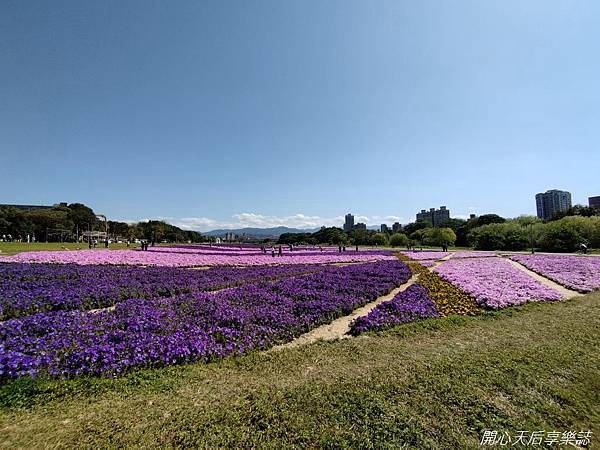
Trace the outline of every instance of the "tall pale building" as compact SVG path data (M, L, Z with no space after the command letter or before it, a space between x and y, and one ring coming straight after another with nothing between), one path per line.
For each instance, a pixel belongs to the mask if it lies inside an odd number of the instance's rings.
M542 219L547 220L551 219L556 213L568 210L572 205L570 192L558 190L554 189L555 190L549 190L544 193L539 193L535 195L536 200L537 216Z
M433 227L440 226L445 221L450 219L450 212L445 206L441 206L439 210L431 207L429 211L421 210L421 212L416 214L416 220L429 222Z
M351 214L346 214L345 218L345 222L343 228L344 231L350 231L354 229L354 216Z

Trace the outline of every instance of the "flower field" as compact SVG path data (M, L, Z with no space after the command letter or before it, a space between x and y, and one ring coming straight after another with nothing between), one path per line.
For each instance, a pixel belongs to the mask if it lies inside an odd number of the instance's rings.
M357 335L366 331L372 331L379 330L403 323L430 318L435 318L439 317L437 310L424 287L418 284L413 284L405 290L399 293L391 300L381 303L366 316L360 317L353 321L351 325L351 334Z
M323 248L322 252L317 248L304 248L295 250L291 252L286 248L282 248L282 256L277 255L279 249L275 249L275 256L272 256L270 248L266 255L259 248L251 247L236 248L220 246L193 246L188 247L151 247L148 251L132 250L90 250L26 252L6 257L0 257L0 262L43 263L51 263L89 265L133 265L171 267L217 266L248 266L278 264L313 264L359 262L367 262L396 259L389 251L360 250L359 252L350 249L340 254L337 248L329 247Z
M0 380L27 375L31 376L46 375L57 377L70 377L81 374L98 374L114 376L132 367L155 366L211 359L268 347L287 341L321 324L326 323L386 293L408 280L411 272L403 262L394 260L337 267L323 267L313 273L243 285L209 294L196 289L205 285L192 283L189 292L173 292L170 297L130 298L118 302L113 310L104 310L94 313L78 310L37 312L0 323ZM147 289L154 295L160 293L151 286ZM43 279L44 268L36 279ZM202 271L190 271L201 277ZM180 286L186 286L187 274ZM111 284L106 273L104 282ZM49 279L57 279L51 271ZM22 273L20 278L27 279L27 275Z
M590 292L596 289L600 289L600 257L592 256L588 257L584 256L564 255L514 255L510 258L524 265L528 268L541 275L551 279L571 289L583 292Z
M51 264L0 263L0 321L46 311L69 310L86 310L110 307L121 301L131 298L145 298L166 297L198 291L211 291L262 280L270 280L324 270L324 266L300 264L296 265L259 266L239 268L219 267L203 270L195 270L172 268L95 265Z
M495 309L522 304L528 301L560 300L562 296L554 290L543 285L513 266L510 262L500 258L466 258L464 259L451 259L432 269L442 278L454 284L476 299L478 306Z
M282 256L265 253L258 247L191 245L172 247L155 247L148 250L111 250L38 252L24 253L1 259L0 266L0 380L41 375L64 378L85 374L114 376L135 367L150 367L213 359L260 349L287 342L312 329L346 315L408 281L413 274L419 281L351 323L350 332L355 335L425 318L481 314L485 308L496 309L532 301L559 300L562 296L491 252L403 252L398 256L388 251L368 250L339 252L337 247L316 248L312 247L282 248ZM599 259L569 256L519 255L512 258L535 271L574 289L588 291L600 287L598 264ZM200 271L187 266L207 266Z

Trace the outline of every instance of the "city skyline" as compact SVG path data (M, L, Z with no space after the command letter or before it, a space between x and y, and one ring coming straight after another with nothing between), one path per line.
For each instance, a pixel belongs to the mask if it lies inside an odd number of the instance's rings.
M184 229L205 232L221 229L228 229L233 230L247 228L272 228L283 227L307 230L317 229L323 226L336 227L349 231L357 225L365 225L370 229L387 225L391 230L394 224L404 225L417 221L420 214L435 212L448 212L448 218L468 220L474 215L497 214L506 218L513 218L525 215L534 217L539 215L539 210L532 214L521 214L513 216L503 215L491 210L476 213L471 210L468 214L455 214L449 215L450 211L446 206L442 206L441 211L434 208L422 209L412 216L382 215L369 216L347 212L342 216L323 217L298 214L283 217L271 216L253 213L234 214L229 221L221 221L205 217L178 218L161 216L132 219L132 218L109 217L110 220L132 223L151 220L162 220ZM587 202L573 202L572 205L592 206L591 201L599 202L600 196L589 196ZM45 205L39 204L35 205L15 204L23 207L44 208L64 202L54 202ZM552 189L548 189L545 194L555 191L568 193L571 197L571 192ZM540 193L534 196L534 204L537 208L537 199Z

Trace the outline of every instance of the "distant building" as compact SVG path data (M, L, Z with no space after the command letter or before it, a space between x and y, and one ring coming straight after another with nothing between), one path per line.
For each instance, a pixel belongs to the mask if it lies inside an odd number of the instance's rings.
M346 214L345 218L345 222L343 228L344 231L351 231L353 228L354 230L354 216L351 214Z
M588 199L590 208L591 207L600 210L600 196L593 196L595 197L589 197Z
M353 229L356 230L367 230L367 227L365 223L358 223L354 225Z
M387 224L381 224L380 227L380 232L385 233L389 231L389 228Z
M227 232L225 235L224 240L227 241L231 242L237 240L238 236L232 232Z
M401 224L399 222L395 222L392 226L392 231L395 233L400 232L402 228Z
M429 211L421 210L421 212L416 214L416 221L425 221L429 223L434 227L439 226L445 221L450 219L450 211L444 206L440 206L439 211L431 207Z
M539 193L535 195L536 200L537 216L542 219L547 220L552 218L556 213L567 210L572 207L571 198L571 193L566 191L556 190L549 190L544 193Z

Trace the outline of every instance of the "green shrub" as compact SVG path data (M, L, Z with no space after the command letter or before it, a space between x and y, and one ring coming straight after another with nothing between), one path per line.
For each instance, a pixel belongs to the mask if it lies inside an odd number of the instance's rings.
M389 240L389 244L393 247L397 247L406 245L408 242L408 237L403 233L396 233L391 236Z
M543 250L561 252L572 252L578 250L579 246L583 241L583 239L579 231L573 226L565 222L564 223L563 219L545 224L541 231L539 238L539 245Z

